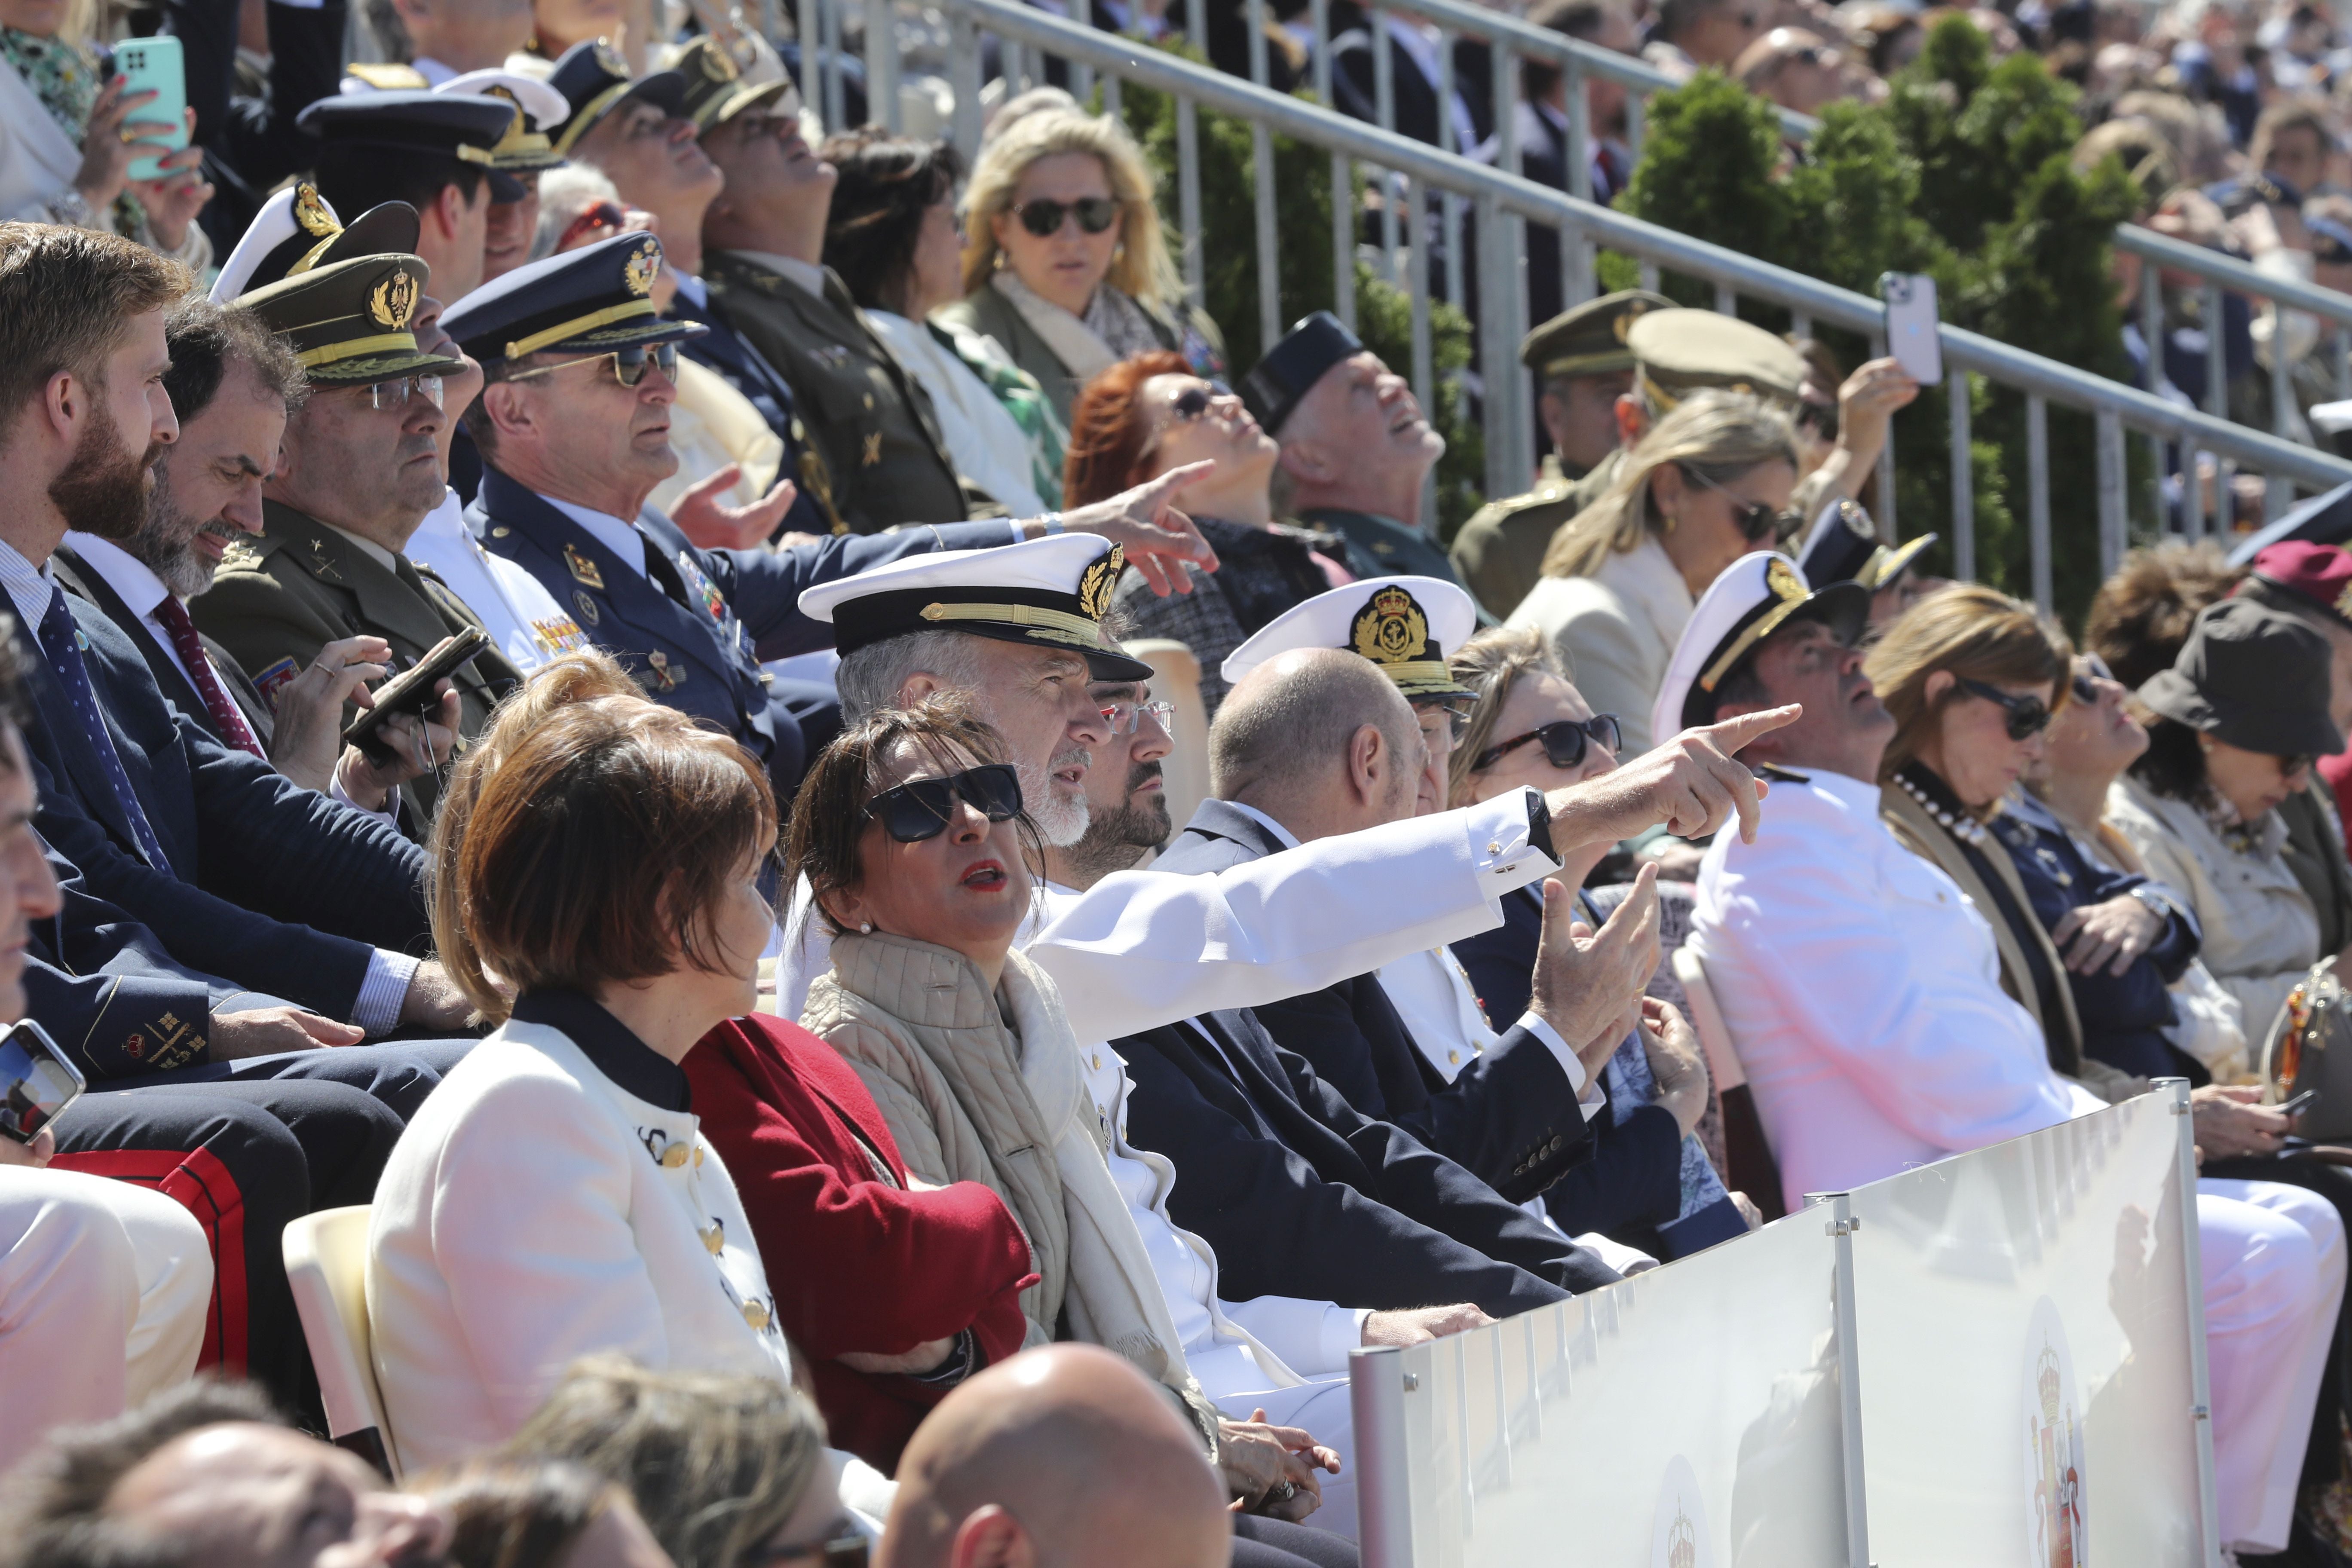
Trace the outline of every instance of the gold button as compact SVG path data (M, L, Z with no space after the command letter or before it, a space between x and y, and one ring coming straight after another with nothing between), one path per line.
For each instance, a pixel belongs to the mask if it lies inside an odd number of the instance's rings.
M770 1310L764 1302L756 1299L744 1300L741 1310L745 1322L756 1331L764 1331L769 1325L771 1319Z
M704 1163L704 1152L700 1145L696 1145L693 1157L695 1166L699 1169Z
M666 1170L676 1170L683 1168L687 1163L690 1151L689 1145L681 1141L674 1141L665 1148L659 1157L659 1163Z
M864 396L864 407L870 412L875 406L875 400L873 395L869 393Z
M1099 1071L1101 1067L1099 1052L1091 1055L1090 1063L1092 1069Z
M1460 1059L1460 1053L1456 1050L1448 1050L1449 1064L1458 1064Z
M499 525L491 530L492 537L507 537L511 531L509 528L504 525Z
M1486 850L1490 854L1501 854L1501 848L1499 841L1490 841Z
M700 1238L708 1250L715 1255L721 1252L724 1240L723 1221L715 1219L711 1225L699 1232Z

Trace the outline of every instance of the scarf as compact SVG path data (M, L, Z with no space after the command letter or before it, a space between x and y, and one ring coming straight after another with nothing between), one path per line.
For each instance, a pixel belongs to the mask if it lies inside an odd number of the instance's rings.
M990 284L1007 300L1045 342L1075 380L1082 384L1127 357L1160 349L1162 345L1148 314L1129 296L1107 284L1098 285L1083 318L1035 294L1008 267L992 273Z

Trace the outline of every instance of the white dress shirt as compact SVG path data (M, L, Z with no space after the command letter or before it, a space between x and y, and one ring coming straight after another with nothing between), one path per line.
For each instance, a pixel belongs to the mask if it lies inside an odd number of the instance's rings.
M631 521L625 521L572 502L542 494L538 498L574 521L643 577L649 576L650 543Z
M466 524L463 500L452 489L425 519L408 542L405 553L414 564L430 568L482 622L509 662L527 675L559 654L592 646L572 616L562 609L544 585L519 563L489 552Z
M1701 955L1779 1163L1791 1210L1808 1191L1839 1191L2101 1110L2104 1102L2051 1069L2042 1032L2029 1013L2001 989L1992 931L1968 898L1937 866L1902 847L1880 818L1878 786L1822 770L1806 770L1810 783L1774 781L1769 821L1752 846L1734 833L1718 834L1702 863L1689 944Z
M402 1004L420 962L416 957L383 949L373 949L349 1021L373 1036L388 1033L398 1026ZM38 569L4 540L0 540L0 584L27 630L26 641L38 651L40 645L34 632L47 614L55 583L52 569L46 561Z
M171 633L154 615L154 610L171 592L151 568L112 542L92 534L69 530L63 541L120 596L192 687L199 684L181 657ZM211 668L215 679L226 688L217 667Z

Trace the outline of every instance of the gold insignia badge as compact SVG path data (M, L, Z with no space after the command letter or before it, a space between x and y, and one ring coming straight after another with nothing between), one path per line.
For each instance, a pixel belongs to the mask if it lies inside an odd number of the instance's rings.
M737 80L740 74L740 68L724 46L712 39L698 52L700 72L708 80L723 83Z
M607 75L625 79L632 75L625 61L607 39L599 37L592 46L592 55L596 63Z
M1419 661L1428 658L1428 632L1426 614L1406 589L1391 585L1376 592L1354 618L1350 627L1352 649L1371 662L1386 665Z
M307 183L299 185L292 209L292 216L301 230L315 238L327 239L340 235L342 229L314 186Z
M1838 504L1838 518L1850 531L1861 538L1874 541L1876 537L1874 524L1866 510L1857 503L1849 500L1841 500Z
M633 295L642 297L648 296L662 266L662 252L658 242L649 239L630 257L625 267L624 282Z
M1613 335L1621 344L1628 343L1631 327L1646 308L1637 301L1618 317L1612 325Z
M1768 563L1766 571L1766 586L1779 599L1784 601L1801 601L1808 596L1808 592L1792 565L1783 557L1775 555Z
M864 438L861 466L871 467L879 465L882 459L882 444L884 437L882 432L877 431L866 434Z
M596 562L579 552L575 546L567 542L563 547L563 553L567 566L577 581L601 593L605 586Z
M371 320L380 326L394 331L406 330L413 316L420 292L416 279L403 268L395 271L377 285L369 297L368 312Z
M1092 563L1082 574L1076 591L1080 613L1088 619L1099 622L1108 609L1124 564L1123 547L1114 545L1109 551Z

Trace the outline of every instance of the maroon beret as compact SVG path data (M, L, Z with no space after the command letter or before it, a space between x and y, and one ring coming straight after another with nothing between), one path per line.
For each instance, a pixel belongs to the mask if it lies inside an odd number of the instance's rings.
M2352 626L2352 554L2337 545L2290 540L2260 551L2252 563L2252 579L2326 613L2339 622Z

